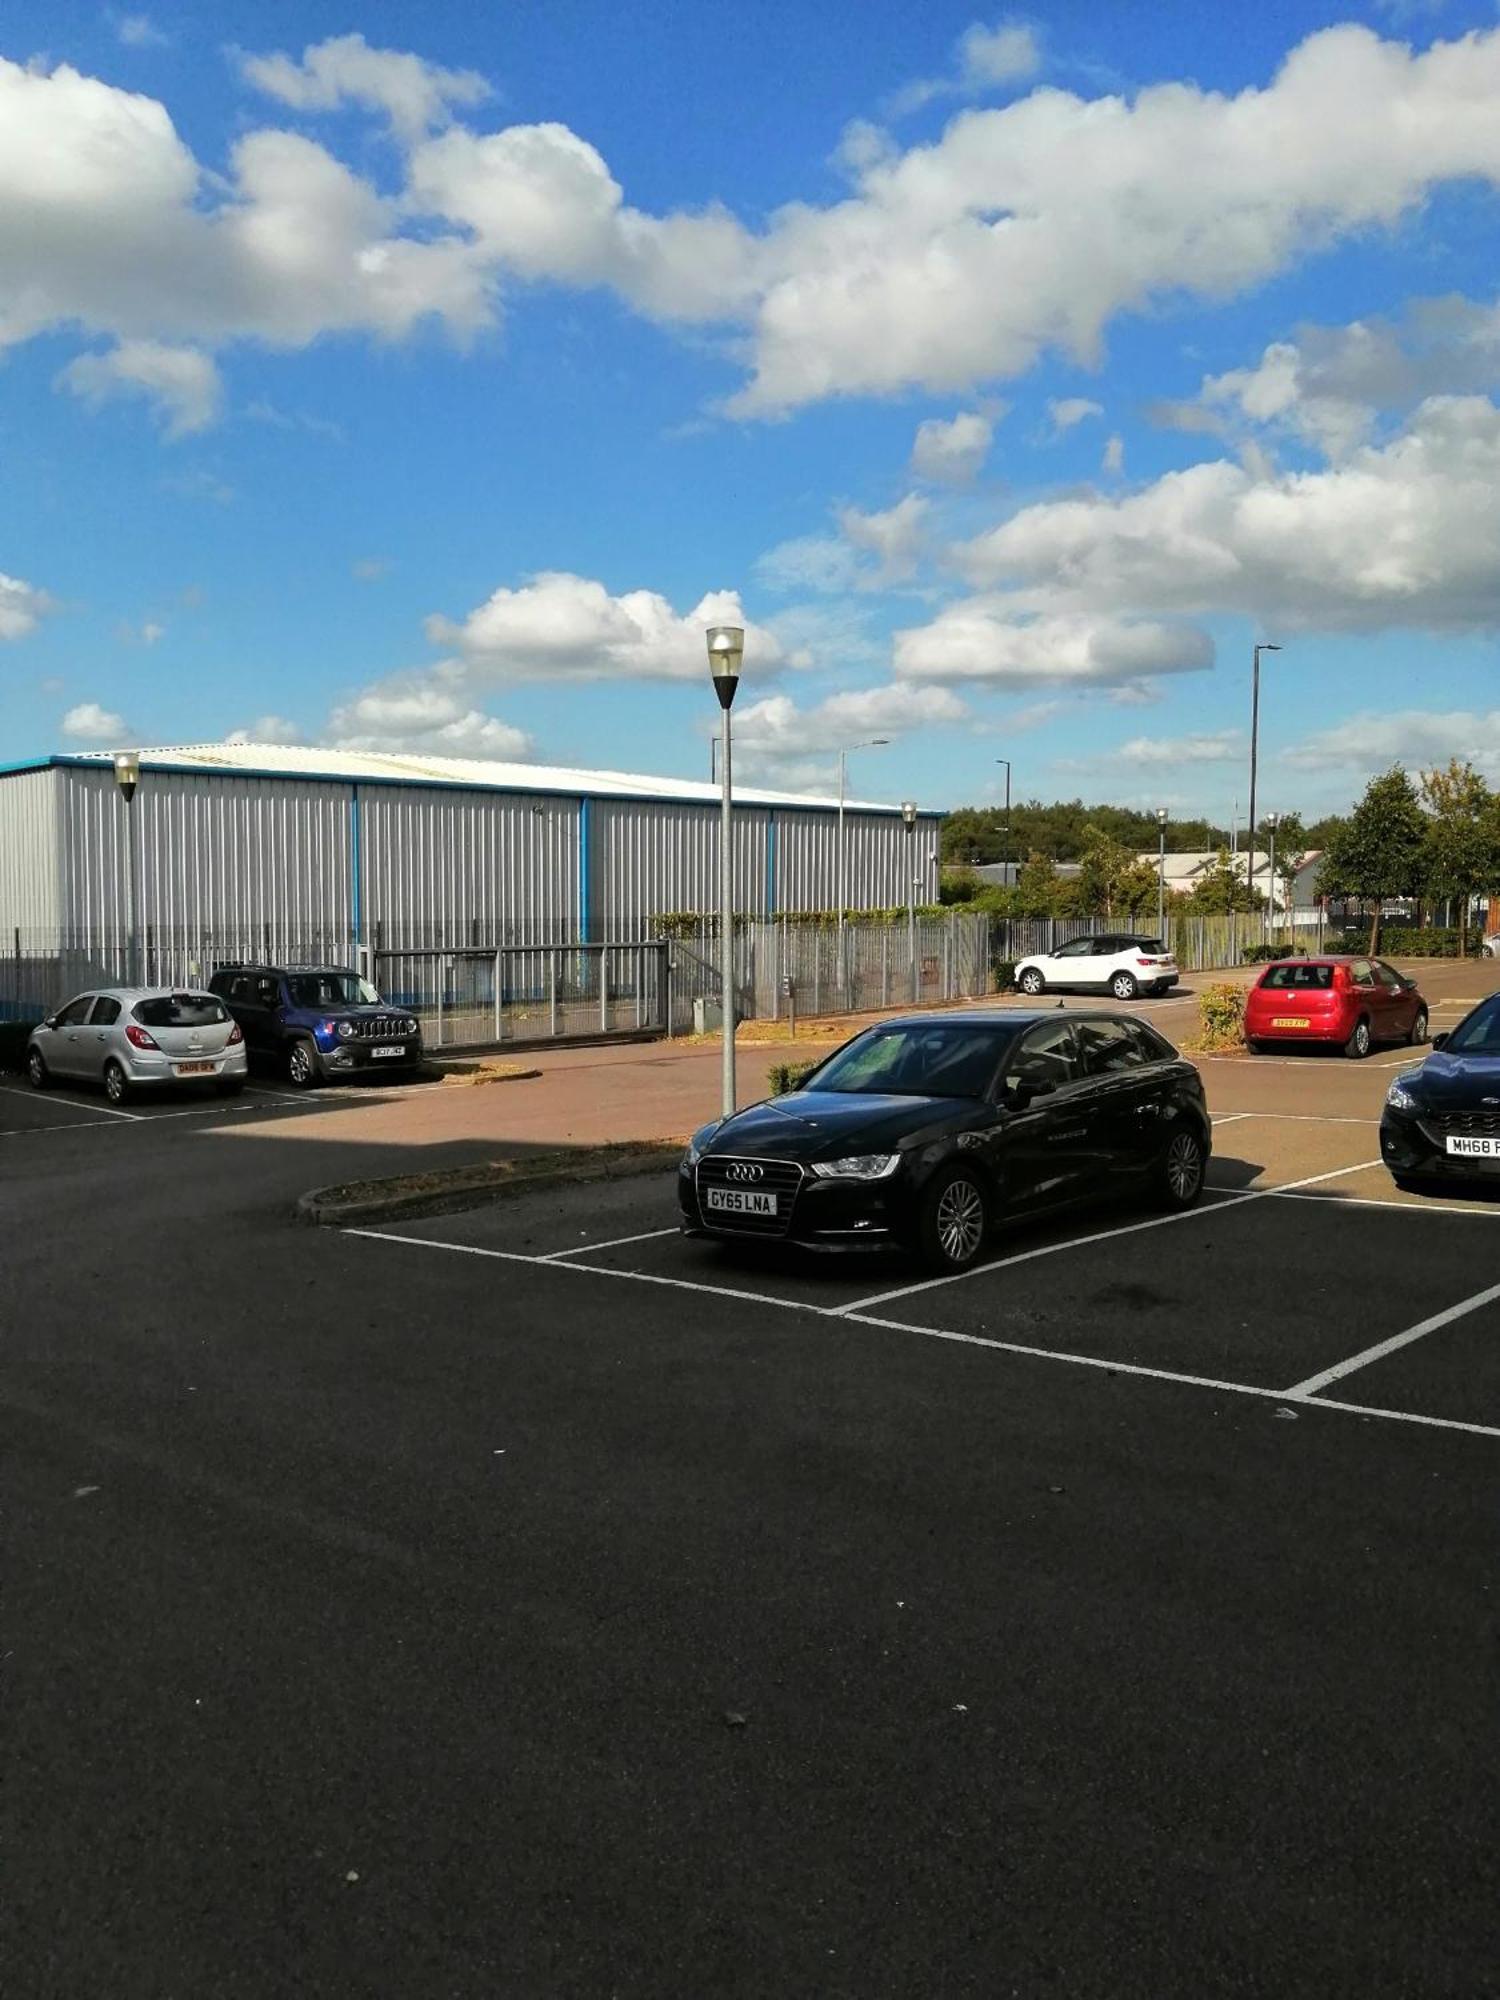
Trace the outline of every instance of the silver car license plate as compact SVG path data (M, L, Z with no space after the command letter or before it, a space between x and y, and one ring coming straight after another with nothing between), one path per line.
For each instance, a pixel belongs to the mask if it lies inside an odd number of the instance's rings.
M722 1212L775 1218L777 1212L777 1199L775 1193L735 1189L711 1188L706 1191L705 1199L708 1209Z
M213 1074L214 1064L209 1061L191 1061L173 1064L174 1074L178 1076L191 1076Z
M406 1053L400 1045L382 1045L372 1048L371 1055L372 1059L397 1058Z
M1451 1155L1487 1158L1500 1157L1500 1137L1477 1137L1449 1136L1446 1140L1446 1152Z

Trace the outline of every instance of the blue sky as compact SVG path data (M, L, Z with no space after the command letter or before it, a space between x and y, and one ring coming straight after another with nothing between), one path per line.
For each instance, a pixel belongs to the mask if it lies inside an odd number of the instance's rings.
M1261 799L1311 812L1345 804L1374 769L1467 754L1500 778L1500 708L1491 692L1500 619L1500 305L1496 302L1500 31L1493 5L1055 7L988 15L966 5L604 7L182 6L145 11L11 1L0 29L0 754L242 736L706 775L714 709L701 654L704 623L741 616L750 633L736 724L746 774L821 791L847 745L857 793L946 805L995 796L1007 756L1020 795L1108 797L1227 816L1246 790L1249 652L1257 637L1282 643L1265 674Z

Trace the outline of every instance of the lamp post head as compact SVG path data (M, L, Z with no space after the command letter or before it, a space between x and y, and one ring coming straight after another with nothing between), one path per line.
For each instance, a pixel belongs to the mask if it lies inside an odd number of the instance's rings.
M713 683L722 708L727 711L732 704L737 688L744 647L744 629L737 626L714 626L707 629L707 650Z
M902 818L908 830L914 829L918 814L918 807L916 801L906 800L901 803L900 809Z
M1168 823L1169 817L1168 811L1165 807L1156 809L1155 815L1159 828L1164 832Z
M140 776L140 755L134 751L116 752L113 758L114 775L120 791L127 804L132 800L138 785Z
M1273 835L1278 828L1280 820L1280 814L1274 811L1267 814L1266 819L1266 823Z

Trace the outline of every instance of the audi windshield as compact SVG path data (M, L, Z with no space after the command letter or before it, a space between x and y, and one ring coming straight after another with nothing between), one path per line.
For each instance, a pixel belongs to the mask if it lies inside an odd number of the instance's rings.
M924 1023L871 1030L831 1058L808 1082L804 1088L844 1094L898 1095L979 1098L987 1093L1003 1055L1014 1038L1014 1030L987 1026Z

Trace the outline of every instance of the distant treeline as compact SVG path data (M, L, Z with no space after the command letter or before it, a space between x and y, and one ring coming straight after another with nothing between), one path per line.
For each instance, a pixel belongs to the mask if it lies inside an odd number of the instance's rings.
M1160 833L1154 813L1108 804L1087 804L1077 799L1063 803L1013 802L1008 818L1004 807L961 807L950 813L943 825L942 848L944 862L978 864L1025 860L1034 852L1058 861L1080 861L1091 838L1101 835L1114 844L1139 852L1156 849ZM1211 852L1231 844L1231 830L1202 818L1173 818L1168 821L1166 832L1169 852ZM1329 817L1306 828L1306 845L1321 848L1338 820Z

